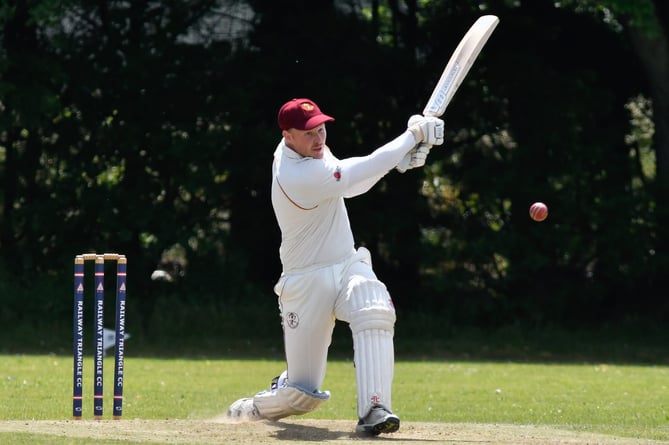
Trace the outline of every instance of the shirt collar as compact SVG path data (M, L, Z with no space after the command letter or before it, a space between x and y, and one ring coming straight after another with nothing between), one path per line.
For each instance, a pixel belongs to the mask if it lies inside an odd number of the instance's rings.
M285 142L285 138L282 138L277 148L281 150L283 155L289 158L294 159L303 159L304 157L289 147L287 145Z

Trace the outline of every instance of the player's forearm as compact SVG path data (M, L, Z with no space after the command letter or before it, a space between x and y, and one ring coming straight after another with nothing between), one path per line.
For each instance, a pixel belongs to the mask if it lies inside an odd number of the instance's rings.
M391 141L377 149L369 155L362 157L349 158L342 161L342 167L348 176L350 189L346 196L353 196L362 193L370 188L382 177L399 163L407 152L415 146L416 142L414 137L410 131L406 131ZM361 186L364 190L360 191Z

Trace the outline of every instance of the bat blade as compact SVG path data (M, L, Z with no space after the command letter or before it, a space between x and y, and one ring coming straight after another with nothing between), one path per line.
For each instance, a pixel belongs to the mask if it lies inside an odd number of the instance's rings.
M490 36L499 22L499 18L493 15L485 15L476 20L459 43L448 62L434 90L423 111L423 116L433 116L438 117L443 115L448 105Z

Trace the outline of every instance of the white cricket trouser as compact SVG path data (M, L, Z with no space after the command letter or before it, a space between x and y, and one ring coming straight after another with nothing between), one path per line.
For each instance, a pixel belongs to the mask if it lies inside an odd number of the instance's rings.
M394 363L392 339L394 329L395 311L385 287L377 278L372 268L370 255L366 248L361 248L348 259L338 264L310 270L283 274L274 289L277 295L282 318L287 366L288 381L308 390L319 390L325 376L328 352L336 319L349 323L353 334L358 395L358 415L362 418L373 404L380 403L390 409L391 401L391 387Z

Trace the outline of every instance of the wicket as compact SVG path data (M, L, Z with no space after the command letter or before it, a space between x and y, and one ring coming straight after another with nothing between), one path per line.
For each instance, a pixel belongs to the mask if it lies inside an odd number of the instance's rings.
M74 338L73 355L74 359L73 374L73 418L81 421L83 412L83 379L84 345L83 339L84 327L84 293L85 261L95 261L94 278L95 292L94 305L95 331L94 376L94 406L93 411L95 419L103 419L103 376L104 354L103 332L104 328L104 285L105 261L116 261L117 265L116 282L115 358L113 413L113 420L122 418L124 367L125 317L126 305L126 280L127 260L124 255L112 253L97 254L91 253L74 256L74 319L73 330Z

